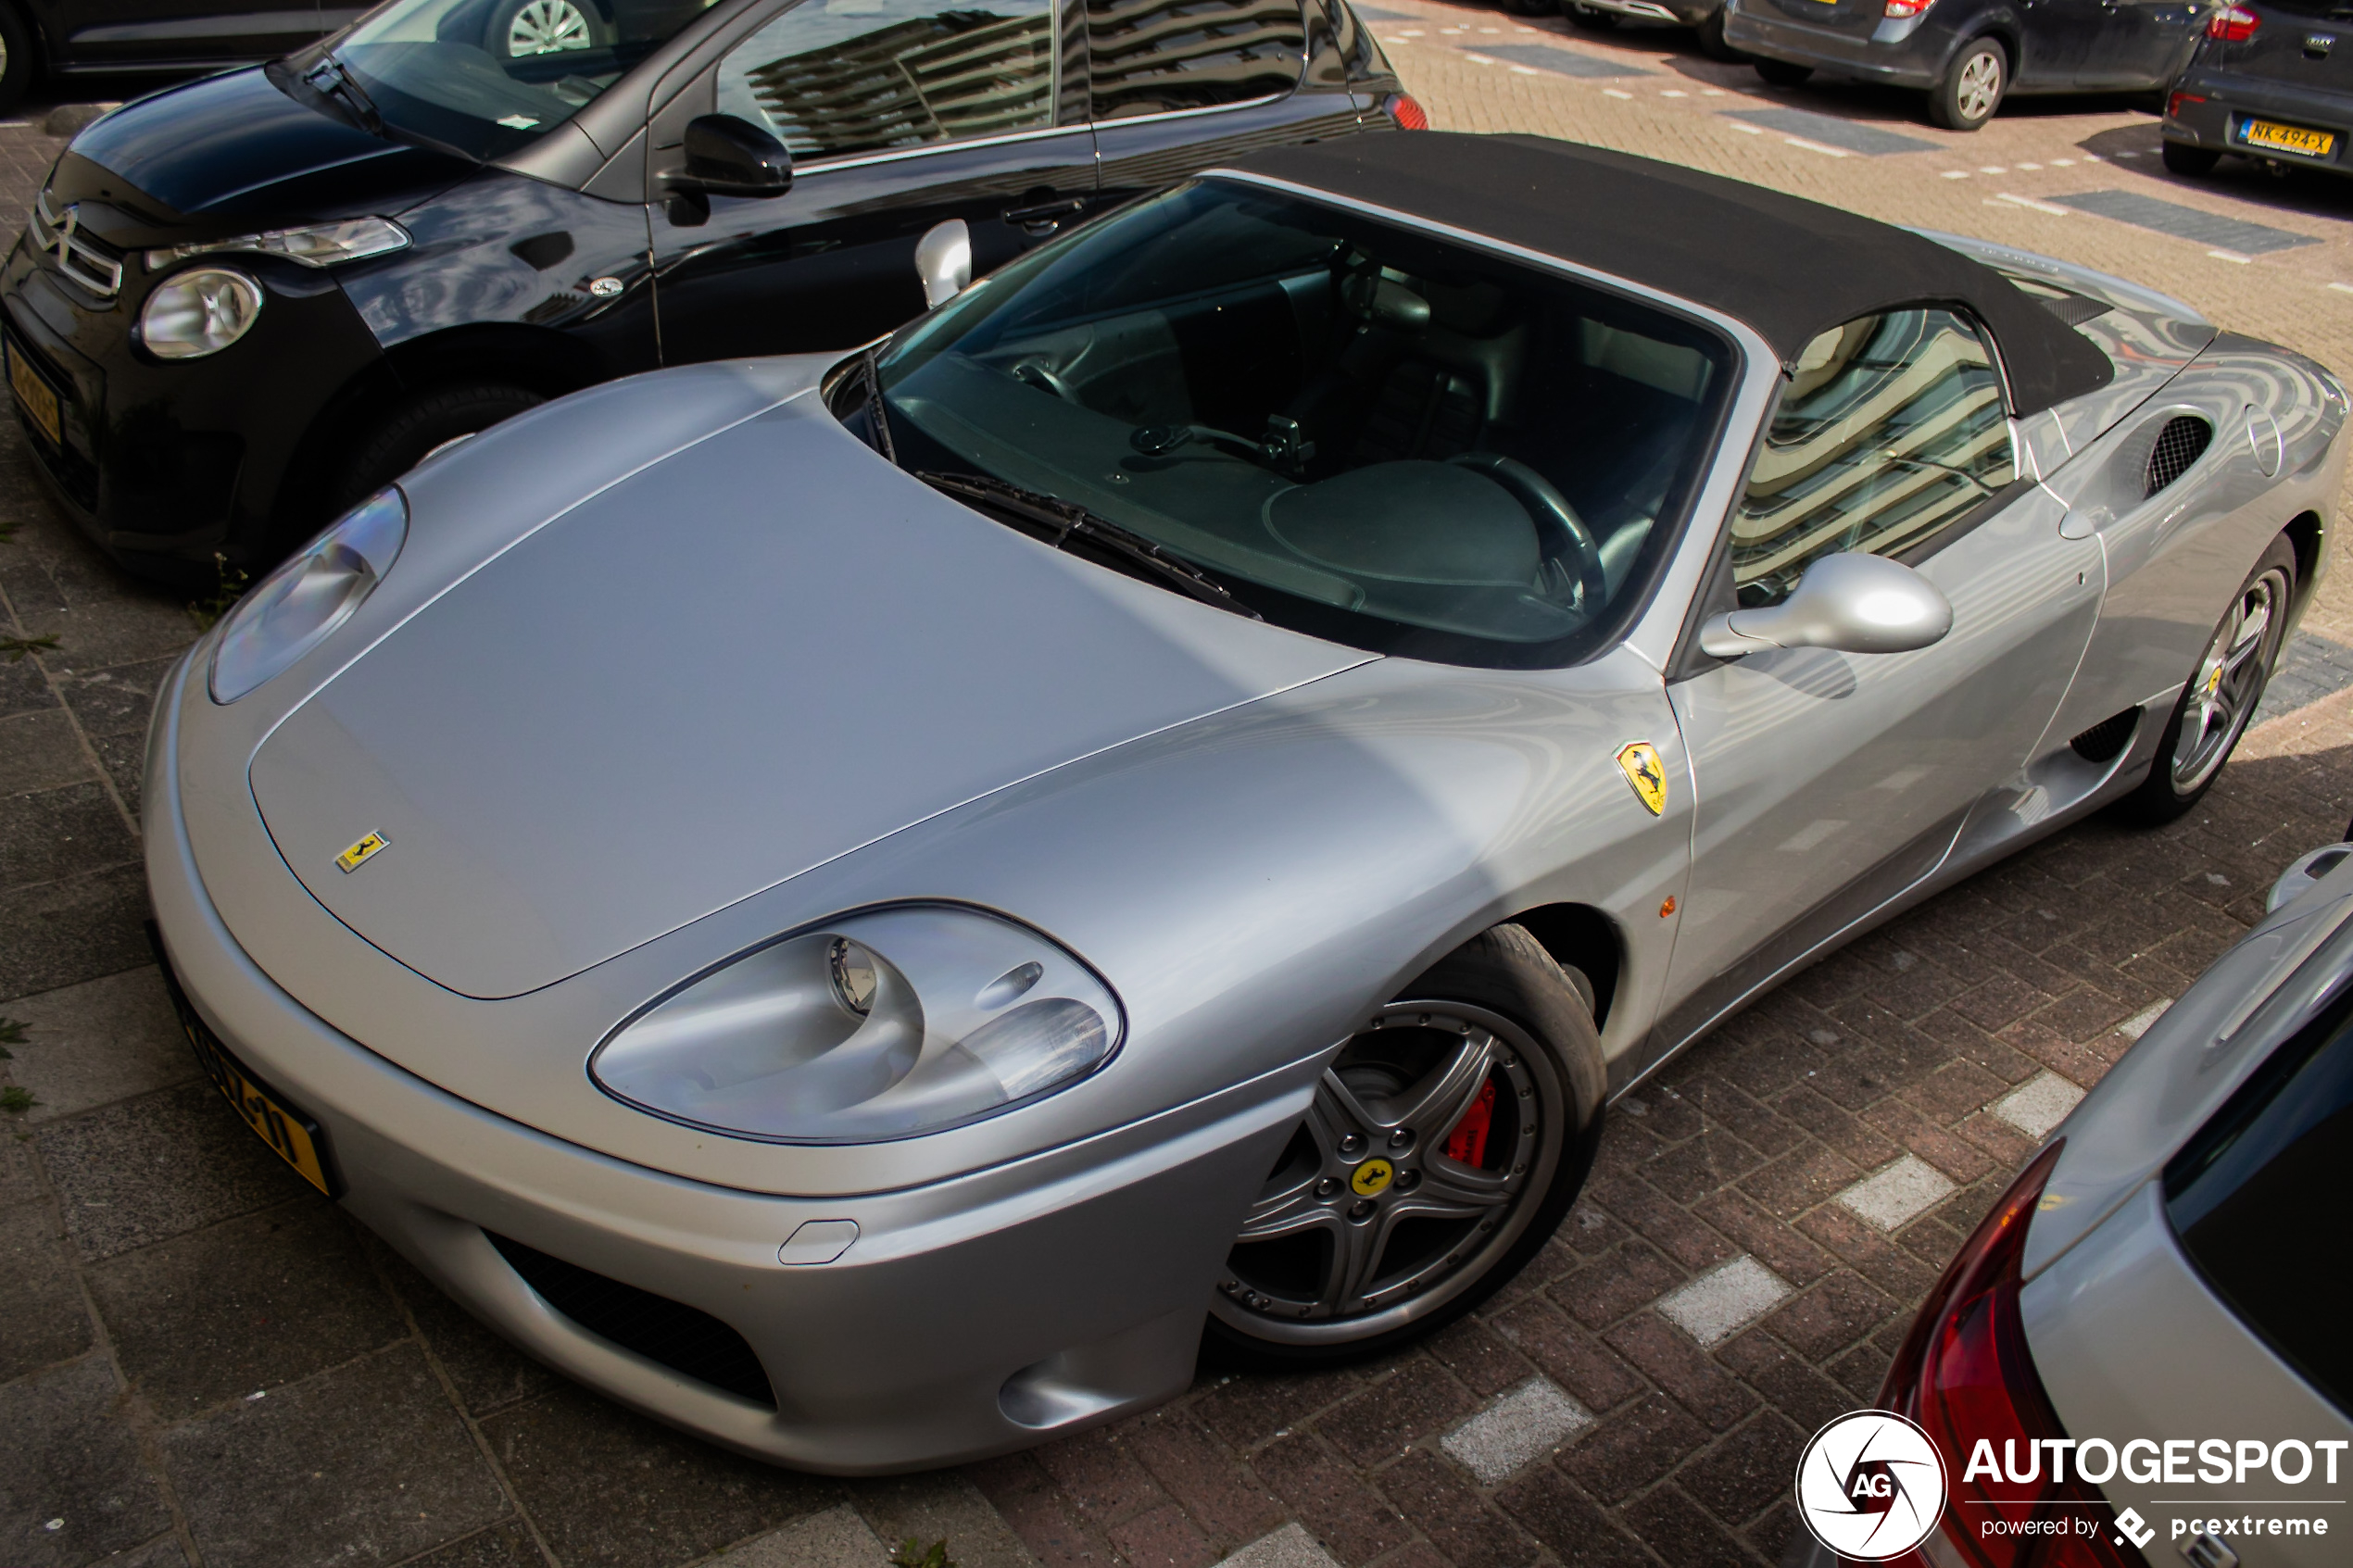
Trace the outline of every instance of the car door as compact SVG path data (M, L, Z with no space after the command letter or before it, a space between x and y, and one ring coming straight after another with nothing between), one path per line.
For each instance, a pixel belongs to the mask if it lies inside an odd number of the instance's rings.
M1345 67L1307 73L1308 33L1299 0L1087 0L1084 16L1104 206L1116 205L1257 148L1351 133L1358 128L1359 105L1349 90ZM1319 20L1319 57L1330 48L1330 28Z
M298 49L324 32L355 20L364 8L340 6L327 10L316 0L78 0L35 7L57 65L136 67L149 65L262 59Z
M983 273L1049 236L1082 211L1097 194L1093 134L1085 121L1084 53L1064 42L1076 24L1055 0L801 0L774 12L665 103L658 89L648 153L657 296L664 362L847 347L891 330L925 307L912 257L920 235L941 220L960 217L970 226L975 270ZM683 167L683 133L691 119L712 112L733 115L774 132L794 152L795 176L786 194L763 199L659 197L663 179Z
M2185 61L2202 30L2204 12L2193 0L2102 0L2101 33L2078 81L2085 87L2140 90L2170 83Z
M2021 0L2020 11L2023 26L2019 59L2012 62L2013 84L2032 88L2063 88L2079 81L2088 69L2108 19L2102 0Z
M1907 654L1853 655L1822 649L1781 650L1708 666L1669 686L1692 768L1696 806L1692 874L1669 972L1665 1046L1689 1036L1817 946L1930 874L1944 858L1974 803L2017 774L2046 728L2088 640L2103 583L2096 542L2061 538L2057 500L2018 476L2015 445L1995 366L1973 323L1945 308L1906 308L1864 318L1818 338L1796 361L1727 533L1720 569L1743 607L1777 603L1815 558L1843 549L1887 555L1911 564L1952 602L1954 627L1940 642Z

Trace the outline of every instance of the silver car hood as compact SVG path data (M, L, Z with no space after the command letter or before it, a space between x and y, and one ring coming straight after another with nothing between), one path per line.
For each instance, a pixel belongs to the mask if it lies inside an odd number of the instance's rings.
M950 499L886 463L810 395L791 400L600 490L433 596L289 714L253 756L249 782L273 842L308 890L352 931L420 974L466 997L504 997L541 988L922 820L1063 763L1363 663L1366 655L1244 619L1051 549ZM346 874L336 856L370 833L388 846ZM473 499L422 485L426 508Z

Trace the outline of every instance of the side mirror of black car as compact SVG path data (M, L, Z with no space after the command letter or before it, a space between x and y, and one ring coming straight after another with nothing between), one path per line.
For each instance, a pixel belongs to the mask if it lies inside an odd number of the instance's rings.
M779 195L788 190L794 174L789 148L771 132L734 115L714 114L698 117L687 124L684 134L685 169L669 182L673 190L711 195L756 198Z

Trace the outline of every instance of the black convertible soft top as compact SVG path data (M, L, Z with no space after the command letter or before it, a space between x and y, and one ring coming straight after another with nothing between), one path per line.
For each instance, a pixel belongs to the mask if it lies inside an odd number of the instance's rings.
M1430 220L1568 260L1713 307L1753 327L1787 364L1819 332L1873 312L1910 305L1944 304L1963 307L1989 329L1998 345L2017 414L2027 415L2108 383L2115 369L2106 353L1991 268L1903 229L1780 192L1647 158L1550 138L1414 132L1358 136L1258 152L1232 167Z

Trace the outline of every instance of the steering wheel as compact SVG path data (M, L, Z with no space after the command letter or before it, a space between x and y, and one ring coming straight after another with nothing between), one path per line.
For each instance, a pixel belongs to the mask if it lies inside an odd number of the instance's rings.
M1033 356L1023 359L1014 364L1008 372L1013 379L1049 393L1068 403L1076 404L1078 400L1073 389L1042 358Z
M1457 455L1447 461L1480 472L1509 492L1529 514L1537 527L1541 558L1561 561L1579 582L1581 601L1588 613L1597 612L1610 594L1600 546L1570 504L1549 481L1528 465L1500 454L1477 452Z

